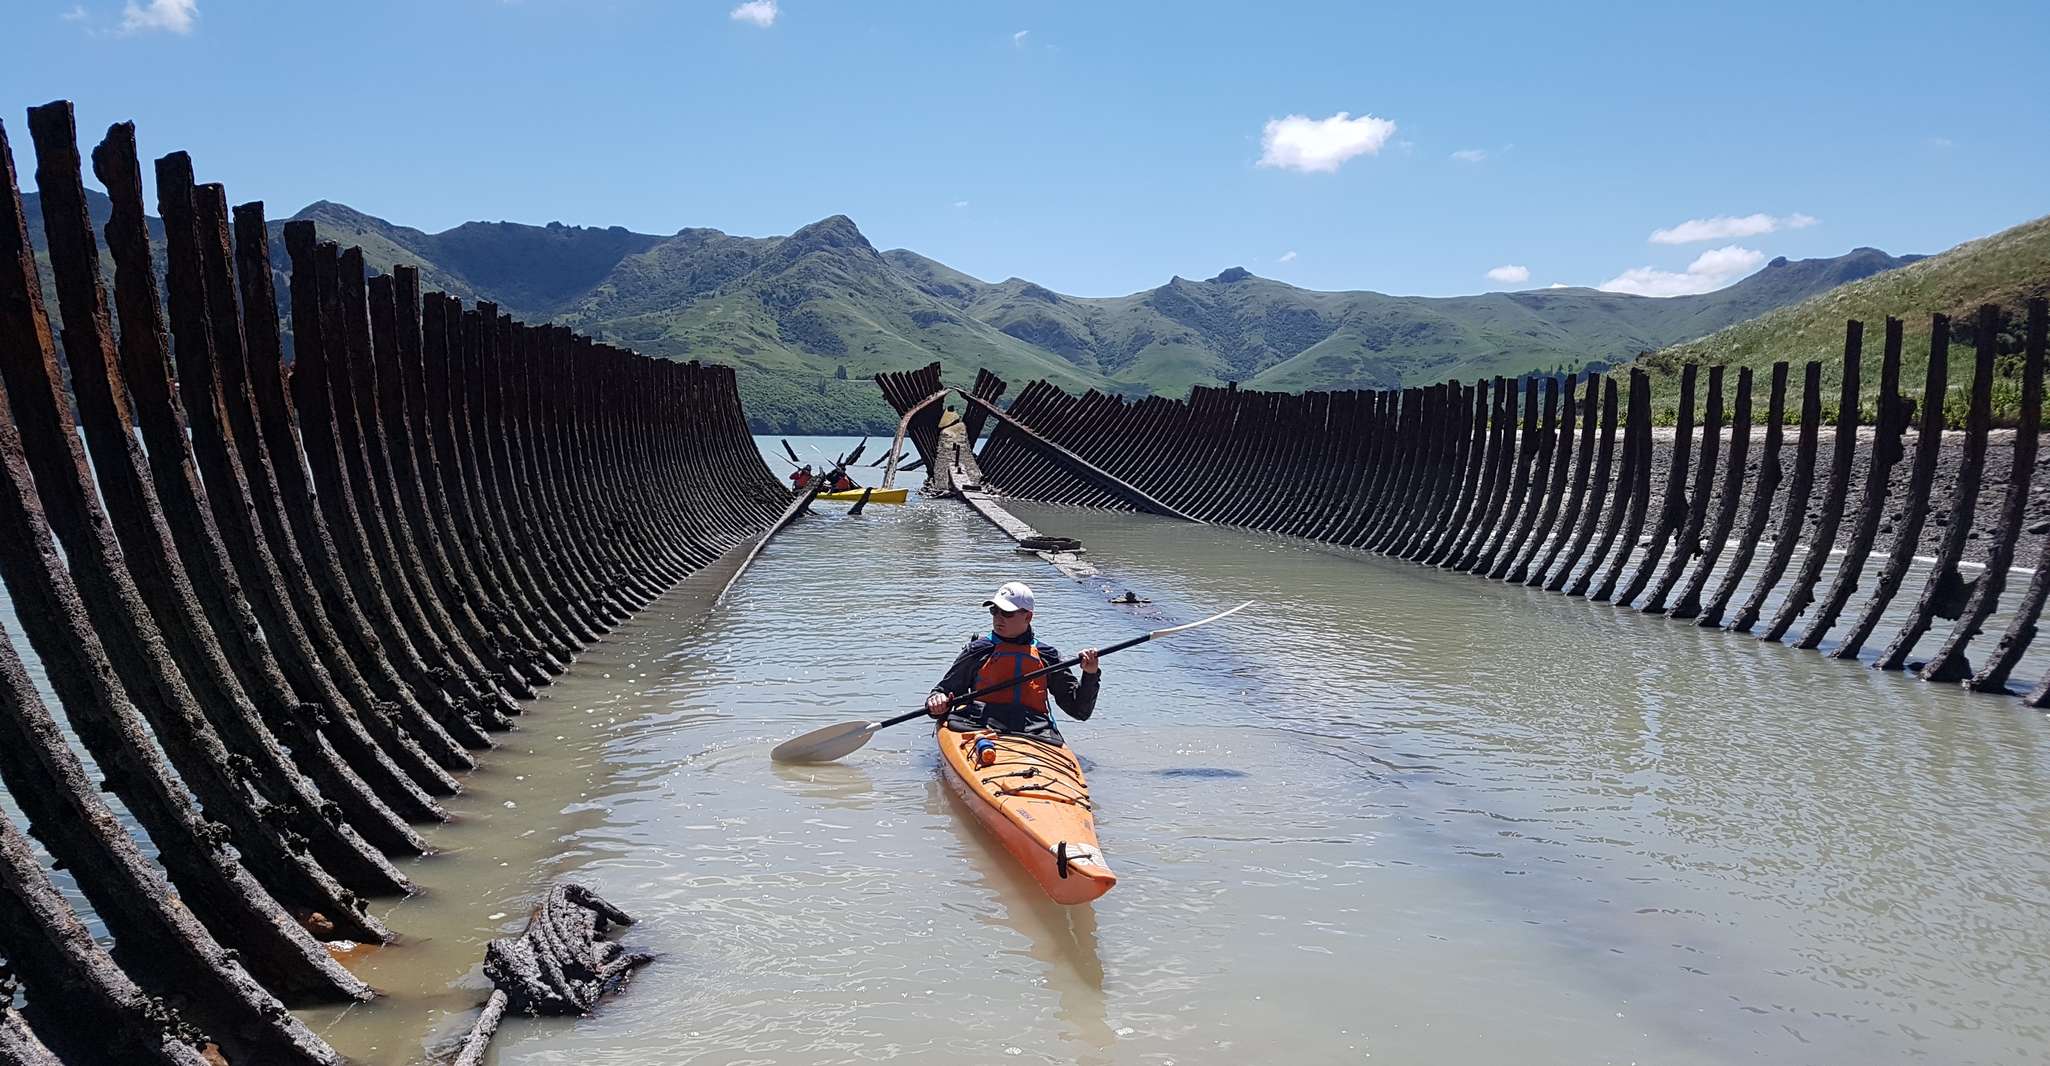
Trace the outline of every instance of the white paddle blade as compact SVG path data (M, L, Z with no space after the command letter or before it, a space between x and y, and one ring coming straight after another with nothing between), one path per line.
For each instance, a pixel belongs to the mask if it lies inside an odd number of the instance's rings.
M1193 629L1219 620L1239 612L1253 605L1253 601L1248 601L1238 606L1199 620L1181 625L1154 631L1149 634L1149 639L1156 639L1176 633Z
M771 756L774 761L788 763L818 763L834 761L863 747L876 732L877 722L849 722L822 728L784 742L772 749Z

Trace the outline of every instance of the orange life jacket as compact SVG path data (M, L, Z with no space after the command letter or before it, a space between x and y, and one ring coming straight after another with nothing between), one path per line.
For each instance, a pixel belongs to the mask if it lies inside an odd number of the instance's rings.
M978 691L1010 681L1048 665L1040 654L1037 642L1022 644L1008 642L991 633L995 646L978 669L975 686ZM1041 715L1049 714L1047 676L1043 676L992 693L982 698L986 704L1015 704Z

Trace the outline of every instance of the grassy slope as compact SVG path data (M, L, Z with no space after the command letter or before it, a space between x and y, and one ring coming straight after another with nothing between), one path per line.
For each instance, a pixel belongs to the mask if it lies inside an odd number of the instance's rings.
M1661 417L1669 417L1676 400L1678 369L1686 361L1752 367L1760 390L1769 381L1770 365L1779 359L1792 363L1791 391L1798 392L1802 362L1823 361L1825 406L1833 410L1840 385L1845 321L1856 318L1865 324L1861 377L1863 417L1870 421L1875 404L1886 317L1890 314L1904 319L1902 392L1919 399L1926 377L1931 313L1947 313L1953 322L1947 409L1960 411L1972 376L1973 348L1957 338L1971 329L1976 308L1985 302L2000 305L2011 318L2004 328L2011 348L2024 300L2050 293L2050 216L1965 244L1902 268L1855 281L1689 342L1661 350L1638 361L1654 375L1654 392ZM1996 401L2011 419L2019 388L2010 376L1996 383ZM1798 410L1798 402L1790 396L1788 408Z

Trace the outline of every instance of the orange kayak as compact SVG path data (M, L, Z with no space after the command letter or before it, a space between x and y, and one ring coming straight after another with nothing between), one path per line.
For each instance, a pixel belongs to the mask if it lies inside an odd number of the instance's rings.
M1085 779L1075 755L1064 745L989 731L961 732L943 727L935 731L945 778L978 817L1058 904L1088 903L1104 895L1117 881L1100 852ZM974 752L977 742L987 738L996 748L992 764L978 767Z

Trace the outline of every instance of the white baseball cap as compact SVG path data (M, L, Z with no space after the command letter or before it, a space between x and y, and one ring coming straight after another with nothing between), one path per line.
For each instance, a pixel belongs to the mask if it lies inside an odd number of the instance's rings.
M1022 582L1008 582L1001 586L991 598L983 602L984 607L995 606L1006 611L1020 610L1029 611L1034 610L1035 598L1033 591Z

